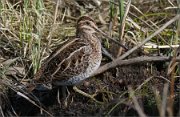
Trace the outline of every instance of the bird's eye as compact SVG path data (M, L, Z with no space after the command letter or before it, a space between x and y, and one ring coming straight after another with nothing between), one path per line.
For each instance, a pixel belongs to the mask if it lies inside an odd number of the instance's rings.
M90 25L90 23L88 22L86 22L86 25Z

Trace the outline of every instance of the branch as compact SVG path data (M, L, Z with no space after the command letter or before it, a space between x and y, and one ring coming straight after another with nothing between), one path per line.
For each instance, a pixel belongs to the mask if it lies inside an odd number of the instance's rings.
M140 43L136 46L132 48L132 49L128 51L124 54L118 58L117 57L118 60L126 58L128 56L136 50L142 46L149 41L155 36L157 35L162 31L168 26L177 20L180 19L180 15L176 15L176 16L171 19L171 20L166 23L160 28L155 32L145 39Z
M170 61L172 57L162 56L155 57L141 56L142 57L138 57L125 60L115 59L115 60L104 65L99 68L92 76L94 76L102 73L110 69L114 68L118 66L137 64L140 63L140 64L150 62L166 61ZM180 62L180 57L179 55L176 59L177 62Z
M130 55L132 53L136 50L141 47L146 43L152 39L153 37L157 35L162 31L168 26L180 18L180 15L176 15L176 16L166 23L160 28L155 32L145 39L140 43L136 46L131 49L124 54L113 61L102 66L92 75L90 76L94 76L99 74L102 73L107 70L115 67L118 66L133 64L137 63L158 61L169 61L170 59L170 57L139 57L127 60L121 60L123 59ZM178 56L176 60L178 60L179 62L180 58Z

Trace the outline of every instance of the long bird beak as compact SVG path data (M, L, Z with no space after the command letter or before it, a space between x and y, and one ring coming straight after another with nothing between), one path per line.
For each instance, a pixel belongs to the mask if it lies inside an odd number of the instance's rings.
M111 40L115 43L122 47L126 50L128 50L128 48L120 43L116 40L110 37L105 33L98 28L97 26L93 25L93 27L96 31L100 32L103 36Z

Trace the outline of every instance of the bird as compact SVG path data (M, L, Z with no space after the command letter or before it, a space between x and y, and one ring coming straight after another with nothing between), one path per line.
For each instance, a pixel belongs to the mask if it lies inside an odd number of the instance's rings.
M29 86L34 86L28 89L34 90L33 89L39 84L45 84L45 85L50 87L63 86L70 86L78 84L92 75L99 67L101 63L102 57L101 46L101 42L99 38L97 36L97 26L94 20L91 18L87 16L82 16L78 19L76 27L76 33L75 37L67 40L56 48L44 62L41 66L39 70L38 70Z
M93 95L88 94L78 89L76 86L77 85L82 82L86 79L90 77L100 66L102 58L102 47L101 42L97 35L101 34L115 43L127 50L127 47L124 46L114 39L110 37L105 33L98 28L94 20L88 16L82 16L77 20L76 29L76 33L74 37L69 39L58 45L57 47L49 56L43 63L40 68L35 74L33 79L31 81L26 87L26 91L32 94L33 94L34 89L35 89L41 92L43 90L50 90L60 88L62 92L61 92L64 99L66 98L66 90L67 86L69 87L73 87L73 90L78 93L92 99L93 100L100 104L102 104L102 103L95 99Z

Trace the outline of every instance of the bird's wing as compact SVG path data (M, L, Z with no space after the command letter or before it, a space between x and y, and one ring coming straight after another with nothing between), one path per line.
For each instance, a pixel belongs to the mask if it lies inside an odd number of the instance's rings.
M43 67L42 72L40 79L41 78L46 79L48 82L50 77L52 81L53 80L57 80L59 81L68 79L74 76L76 76L85 71L88 66L89 62L89 56L91 55L92 49L89 44L89 43L86 42L86 40L78 38L75 38L68 41L62 46L56 49L47 59L42 67Z

